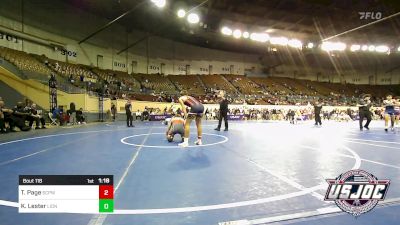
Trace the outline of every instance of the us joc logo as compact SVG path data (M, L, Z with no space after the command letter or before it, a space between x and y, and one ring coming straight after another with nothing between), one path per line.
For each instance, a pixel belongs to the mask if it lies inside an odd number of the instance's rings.
M373 209L379 202L384 200L390 184L390 180L380 180L373 175L363 170L351 170L342 174L335 179L326 179L329 185L325 197L325 201L334 201L339 208L345 212L349 213L356 217Z

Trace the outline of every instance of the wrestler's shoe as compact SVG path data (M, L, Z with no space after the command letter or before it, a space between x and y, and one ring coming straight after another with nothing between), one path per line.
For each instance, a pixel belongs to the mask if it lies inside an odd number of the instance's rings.
M189 146L188 142L183 142L179 144L178 145L178 146L183 147L188 147Z
M202 141L203 140L199 139L195 142L193 143L197 145L202 145Z

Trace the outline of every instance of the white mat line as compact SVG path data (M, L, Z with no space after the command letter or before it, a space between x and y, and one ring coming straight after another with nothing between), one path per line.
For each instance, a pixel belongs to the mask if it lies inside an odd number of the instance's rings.
M348 138L345 138L346 140L357 141L373 142L376 143L382 143L395 144L400 145L400 142L397 142L383 141L374 140L364 139Z
M116 196L119 188L125 179L130 169L135 162L139 155L143 146L137 147L137 150L124 171L124 172L121 178L117 184L114 190L114 196ZM89 221L88 225L102 225L106 219L107 218L107 214L99 214L101 215L96 215L92 217L93 218ZM150 135L147 135L142 142L142 145L145 143ZM150 134L152 130L150 127L149 134Z
M355 141L345 140L343 141L353 143L359 144L372 146L386 148L400 150L400 148L396 147L381 145L374 144L362 142Z
M220 222L219 225L254 225L274 223L292 220L295 220L308 218L333 214L344 213L337 207L323 207L318 209L305 212L290 214L275 216L256 219L250 220L238 220L234 221ZM395 198L389 199L379 204L375 207L380 208L400 204L400 198Z
M87 138L95 136L97 134L91 134L93 135L86 136L82 138L76 139L72 141L67 142L63 142L62 144L57 145L47 148L41 150L33 153L29 154L16 158L2 162L0 162L0 166L1 166L15 162L29 157L43 153L49 151L53 150L57 150L57 148L58 148L69 145L72 143L77 143L75 142L80 141Z

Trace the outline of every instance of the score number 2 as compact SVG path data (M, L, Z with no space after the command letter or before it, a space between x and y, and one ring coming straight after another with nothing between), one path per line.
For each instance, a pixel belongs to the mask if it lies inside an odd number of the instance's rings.
M100 185L99 192L99 198L102 199L113 199L114 195L114 193L113 186L111 185Z

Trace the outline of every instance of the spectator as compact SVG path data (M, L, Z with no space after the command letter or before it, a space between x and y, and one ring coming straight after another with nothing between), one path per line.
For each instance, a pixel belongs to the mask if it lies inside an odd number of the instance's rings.
M31 115L34 119L36 123L36 128L34 129L42 129L46 129L45 122L45 120L41 114L41 110L37 110L37 108L36 104L32 104L30 108L30 113ZM33 119L31 122L30 120L29 126L31 127L33 123ZM40 122L42 126L41 128L40 127Z
M76 123L75 118L76 120L76 110L75 103L71 102L70 105L69 114L68 112L69 118L69 125L70 123L72 125Z
M147 120L149 120L150 114L150 112L149 112L147 107L145 107L144 111L142 113L142 121Z
M56 79L55 74L52 73L49 80L49 87L52 88L57 88L57 83Z
M76 120L78 124L85 124L85 118L83 114L83 110L81 107L80 109L76 111Z
M112 103L111 107L112 121L115 122L116 117L117 109L114 103Z
M142 116L142 112L141 114L140 110L137 110L136 114L135 112L135 120L139 120L137 119L141 120Z
M4 106L4 102L0 96L0 133L4 133L6 132L5 123L5 117L3 111Z
M29 131L30 129L30 127L26 126L25 121L26 123L26 120L30 121L30 122L34 120L32 116L30 116L30 113L26 112L24 106L22 102L18 102L16 107L14 108L11 119L15 122L15 126L19 128L22 131Z
M1 97L0 98L0 125L1 133L6 133L9 131L14 132L14 121L12 120L12 116L13 110L5 108L4 106L5 104ZM6 123L8 123L9 127L9 129L6 128Z
M59 122L61 127L62 125L63 127L65 120L64 122L63 108L64 107L60 106L59 107L54 109L52 113L53 113L53 118L57 119Z

